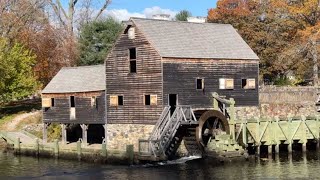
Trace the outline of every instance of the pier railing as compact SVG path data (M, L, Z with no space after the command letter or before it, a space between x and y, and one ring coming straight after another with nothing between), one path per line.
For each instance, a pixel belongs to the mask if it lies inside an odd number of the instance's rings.
M292 144L295 142L302 144L302 150L305 151L308 140L312 140L316 142L319 149L320 133L320 116L305 116L293 117L287 116L289 117L262 118L258 118L247 120L240 120L236 121L237 129L236 139L238 142L242 142L244 146L248 146L250 144L257 147L257 153L261 152L260 151L260 146L264 145L269 147L269 153L273 152L272 151L272 145L275 145L275 153L279 153L279 145L284 144L288 145L288 152L292 152Z

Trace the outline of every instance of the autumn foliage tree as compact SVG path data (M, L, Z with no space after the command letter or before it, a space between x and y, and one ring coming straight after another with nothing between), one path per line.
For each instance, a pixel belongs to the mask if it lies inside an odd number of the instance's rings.
M292 57L297 57L299 56L294 54L303 54L295 50L295 46L299 44L301 31L304 31L304 26L301 20L296 18L297 4L291 2L286 0L279 0L261 1L262 3L252 0L219 0L216 8L210 9L208 12L208 22L226 23L230 23L237 29L240 34L260 58L260 71L261 79L267 79L276 83L278 79L286 78L289 73L295 73L295 76L306 78L308 73L307 69L310 69L309 64ZM308 9L306 14L313 14ZM298 15L302 17L306 15ZM305 66L301 66L302 63Z

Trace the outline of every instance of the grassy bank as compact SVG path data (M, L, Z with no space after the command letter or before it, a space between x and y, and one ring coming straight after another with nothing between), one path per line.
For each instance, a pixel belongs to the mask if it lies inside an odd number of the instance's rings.
M32 100L26 100L22 101L12 102L0 107L0 130L7 131L25 131L34 135L42 139L43 133L42 135L43 126L42 122L41 103L40 99L36 99ZM51 141L55 139L59 139L61 135L61 128L59 124L52 123L48 128L48 140Z

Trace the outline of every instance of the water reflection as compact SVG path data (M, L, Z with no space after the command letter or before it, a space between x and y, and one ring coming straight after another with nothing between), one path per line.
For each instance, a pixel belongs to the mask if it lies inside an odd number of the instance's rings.
M277 156L273 155L272 158L251 158L245 162L221 163L213 162L209 159L194 159L189 162L187 158L162 164L150 165L142 165L129 167L123 166L97 165L71 161L48 159L37 159L29 157L17 157L10 154L0 154L0 179L6 179L10 178L21 179L131 179L135 180L150 179L154 180L173 179L292 179L296 178L303 179L318 179L319 159L319 153L309 153L305 154L301 153L294 153L291 155L285 154L281 154Z

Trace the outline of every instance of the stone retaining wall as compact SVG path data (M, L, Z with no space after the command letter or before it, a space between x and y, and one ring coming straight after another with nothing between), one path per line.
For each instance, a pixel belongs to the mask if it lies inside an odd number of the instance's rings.
M149 138L154 126L154 125L131 124L108 124L107 127L107 150L124 150L125 152L126 146L127 145L134 145L134 151L138 153L138 146L139 148L138 140L141 139L145 139L147 140Z
M282 87L267 86L260 88L259 95L260 107L260 115L263 117L287 116L298 116L305 115L303 116L313 115L317 114L317 110L315 105L317 98L317 89L314 87Z
M303 115L306 116L311 115L315 115L318 113L315 105L317 98L317 89L313 87L281 87L269 86L265 86L259 89L259 99L260 103L259 107L236 107L236 119L250 119L256 117L264 117L287 116L299 116Z

